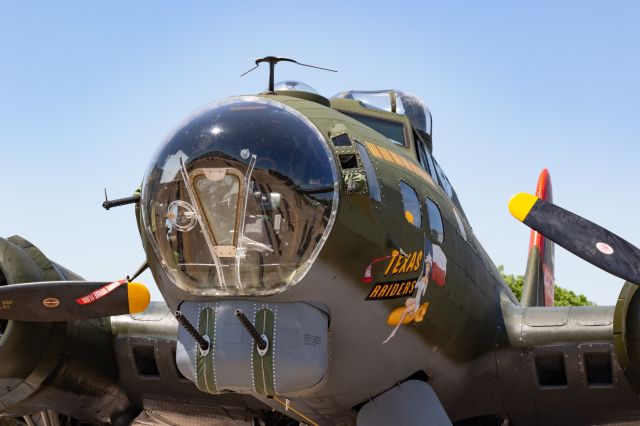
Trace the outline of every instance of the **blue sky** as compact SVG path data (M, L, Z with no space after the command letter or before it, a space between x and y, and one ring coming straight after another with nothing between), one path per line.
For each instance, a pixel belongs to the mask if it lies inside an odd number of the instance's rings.
M326 96L348 89L398 88L417 94L430 106L434 119L434 153L455 187L475 231L494 261L511 273L524 273L529 231L508 215L507 202L512 193L534 190L539 170L549 167L557 203L600 224L640 246L640 228L637 223L638 201L640 110L640 6L637 2L374 2L322 2L303 7L301 2L244 2L80 1L32 2L0 1L0 142L2 194L0 236L20 234L38 245L48 256L89 279L114 279L133 272L144 259L131 205L106 212L100 207L105 186L112 197L127 196L139 185L151 155L166 134L188 114L209 101L233 95L259 92L266 87L266 70L258 70L241 79L239 75L252 66L251 58L272 54L340 70L334 74L283 64L275 78L304 80ZM614 304L622 282L558 248L556 256L556 280L561 285L583 293L600 304Z

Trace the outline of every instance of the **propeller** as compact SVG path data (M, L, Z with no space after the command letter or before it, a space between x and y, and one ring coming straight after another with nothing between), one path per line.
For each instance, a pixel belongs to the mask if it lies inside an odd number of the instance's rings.
M39 282L7 285L0 287L0 319L11 320L41 322L81 320L140 312L146 309L150 301L150 292L143 284L122 280L112 282L60 281Z
M509 200L509 210L514 217L523 223L569 251L601 269L630 282L640 285L640 249L608 230L558 206L527 193L518 193Z

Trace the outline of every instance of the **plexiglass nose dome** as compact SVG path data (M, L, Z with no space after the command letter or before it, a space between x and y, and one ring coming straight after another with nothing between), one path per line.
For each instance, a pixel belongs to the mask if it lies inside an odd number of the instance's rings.
M331 229L338 201L337 171L332 154L320 132L308 119L293 109L278 102L256 97L242 97L213 104L193 116L162 145L145 176L142 193L142 216L148 239L166 274L175 285L190 293L200 295L262 295L280 292L297 283L305 274L317 256Z

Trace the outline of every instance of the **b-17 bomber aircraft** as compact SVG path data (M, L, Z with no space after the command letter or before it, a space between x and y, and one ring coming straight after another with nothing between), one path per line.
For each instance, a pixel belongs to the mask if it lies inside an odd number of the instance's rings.
M431 113L420 99L399 90L345 91L327 100L302 82L274 83L274 66L287 58L266 57L255 62L269 64L269 89L261 94L232 97L206 105L173 131L154 154L139 191L129 198L104 201L106 209L133 203L146 259L139 272L119 281L89 282L53 261L23 237L0 238L0 412L30 425L95 424L414 425L577 425L640 421L640 295L640 250L609 231L553 204L550 174L543 169L534 194L516 194L509 203L510 212L532 230L522 301L516 299L476 238L451 183L434 157ZM615 306L553 307L554 242L597 266L627 281ZM148 266L165 301L151 303L147 287L133 280Z

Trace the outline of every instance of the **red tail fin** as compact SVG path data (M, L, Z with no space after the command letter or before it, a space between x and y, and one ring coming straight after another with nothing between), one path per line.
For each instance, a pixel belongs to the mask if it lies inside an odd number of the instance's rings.
M521 304L524 306L553 306L554 302L554 243L543 236L536 231L532 230L530 235L529 256L523 289ZM537 185L535 195L540 198L549 202L553 202L552 188L550 175L547 169L543 169L540 174Z

